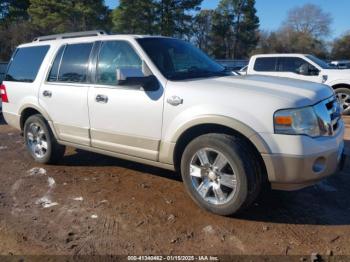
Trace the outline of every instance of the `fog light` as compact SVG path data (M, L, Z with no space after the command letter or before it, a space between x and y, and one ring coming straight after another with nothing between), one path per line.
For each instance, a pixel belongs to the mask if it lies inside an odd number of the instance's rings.
M326 159L323 157L319 157L314 163L313 167L313 171L316 173L319 173L325 170L326 168Z

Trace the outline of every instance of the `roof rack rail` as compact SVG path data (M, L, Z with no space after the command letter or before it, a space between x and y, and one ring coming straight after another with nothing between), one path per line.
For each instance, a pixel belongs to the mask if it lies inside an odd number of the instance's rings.
M101 30L93 30L95 31L90 31L76 32L60 34L51 35L38 37L34 38L33 42L47 41L61 39L75 38L84 37L89 37L96 36L107 35L107 33L105 31Z

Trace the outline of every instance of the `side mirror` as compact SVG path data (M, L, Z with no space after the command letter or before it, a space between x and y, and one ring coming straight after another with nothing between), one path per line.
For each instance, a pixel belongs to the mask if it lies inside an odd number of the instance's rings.
M312 66L310 66L309 69L309 75L311 75L315 76L319 75L320 71L316 68Z
M148 67L145 62L142 62L142 69L136 68L125 68L117 69L116 72L117 85L128 86L132 86L137 88L141 87L146 91L154 91L158 90L159 86L159 83L156 77L152 74L150 69Z

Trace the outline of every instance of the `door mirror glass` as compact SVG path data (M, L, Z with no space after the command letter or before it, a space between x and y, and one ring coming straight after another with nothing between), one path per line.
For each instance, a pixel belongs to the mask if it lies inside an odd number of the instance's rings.
M153 75L152 75L150 70L144 61L142 61L142 69L140 68L120 68L116 70L116 74L117 84L119 85L130 86L141 87L145 89L143 90L150 91L154 91L158 89L158 85L159 85L157 78Z

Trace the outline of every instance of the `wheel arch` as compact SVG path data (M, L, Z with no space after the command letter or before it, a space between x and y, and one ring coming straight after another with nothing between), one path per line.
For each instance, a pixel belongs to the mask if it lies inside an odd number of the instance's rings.
M188 143L198 136L210 133L219 133L233 135L238 136L247 141L252 147L260 157L261 157L261 153L268 153L271 151L265 141L261 138L259 134L250 127L246 125L240 121L226 117L220 116L204 116L193 120L185 124L175 132L173 139L174 143L174 147L172 157L172 161L176 170L178 170L181 159L182 154L184 150ZM262 158L261 159L265 167L265 165Z
M46 121L50 122L50 119L48 114L44 111L35 105L31 104L26 104L21 107L19 111L20 113L20 127L23 132L23 130L25 122L29 117L33 115L38 114L42 115Z
M350 82L349 84L343 83L339 83L341 84L336 84L331 87L335 90L341 88L346 88L350 89Z

